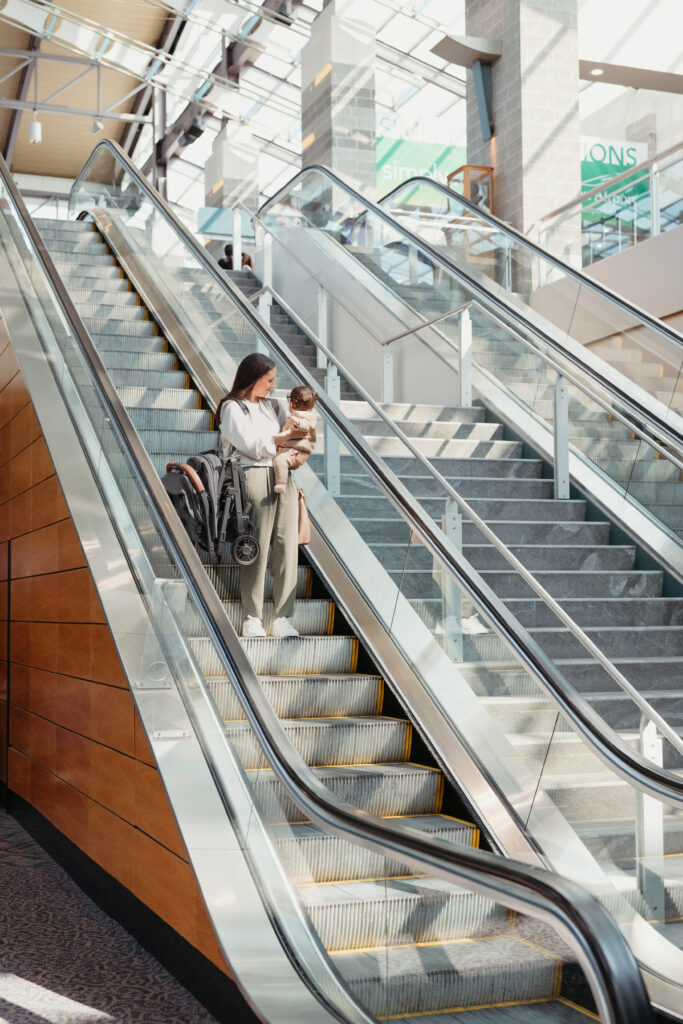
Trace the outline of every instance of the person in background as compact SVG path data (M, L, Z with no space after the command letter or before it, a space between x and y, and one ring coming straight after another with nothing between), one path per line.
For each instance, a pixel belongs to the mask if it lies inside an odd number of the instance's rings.
M242 269L254 270L254 265L253 260L250 254L243 252L242 255Z
M225 454L235 449L241 456L248 501L254 506L251 517L261 552L255 562L240 569L240 589L244 618L241 635L246 638L266 637L263 621L264 588L269 547L272 547L270 566L273 582L274 618L271 635L280 638L298 636L298 632L289 620L295 608L298 558L298 492L292 476L288 478L284 493L275 493L273 459L279 446L306 435L306 428L285 427L286 413L277 402L268 399L275 382L275 363L268 356L255 352L246 356L239 364L231 390L219 404L215 413Z
M233 248L232 244L226 244L224 248L224 258L222 258L217 262L220 268L226 270L233 270Z

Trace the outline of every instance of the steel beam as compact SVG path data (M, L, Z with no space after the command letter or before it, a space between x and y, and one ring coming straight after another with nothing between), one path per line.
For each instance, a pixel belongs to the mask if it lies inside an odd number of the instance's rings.
M41 37L32 34L29 39L27 51L19 51L19 59L31 58L30 62L23 67L17 93L17 100L22 101L27 97L34 69L34 64L41 41ZM10 119L3 156L11 170L13 155L16 144L22 113L21 109L14 109ZM6 52L0 49L0 56L7 56Z
M146 123L151 123L153 118L126 113L118 114L101 112L91 109L85 109L40 102L36 103L27 101L0 99L0 109L9 109L18 111L29 110L36 110L51 113L77 116L98 117L105 119L127 122Z
M169 14L155 46L156 50L172 56L176 49L186 24L187 20L178 15ZM140 133L140 126L130 123L123 128L119 143L128 156L132 156L138 141ZM153 98L153 85L151 80L136 97L131 112L137 114L147 114L151 113ZM154 66L154 60L149 69L150 73Z

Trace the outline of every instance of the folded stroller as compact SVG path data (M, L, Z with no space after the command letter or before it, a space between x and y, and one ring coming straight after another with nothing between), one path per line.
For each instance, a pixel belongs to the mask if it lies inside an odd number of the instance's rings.
M238 453L225 458L212 450L189 457L185 463L170 462L162 482L191 540L200 554L207 557L210 565L224 564L230 556L241 566L250 565L257 559L260 549L250 517L252 507L247 499L243 470Z

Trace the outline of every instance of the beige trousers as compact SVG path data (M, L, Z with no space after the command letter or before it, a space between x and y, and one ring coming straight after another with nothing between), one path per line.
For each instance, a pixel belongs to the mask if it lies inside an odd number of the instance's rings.
M253 505L252 517L260 547L259 557L253 564L240 569L240 587L244 616L250 615L261 619L263 614L264 586L269 549L272 544L270 563L273 582L274 617L291 616L295 606L298 558L298 505L297 488L291 475L288 481L286 490L279 495L274 492L274 473L271 467L252 467L244 470L248 499Z
M303 465L309 457L310 452L292 448L281 447L277 449L277 452L273 459L274 480L276 484L285 484L290 471Z

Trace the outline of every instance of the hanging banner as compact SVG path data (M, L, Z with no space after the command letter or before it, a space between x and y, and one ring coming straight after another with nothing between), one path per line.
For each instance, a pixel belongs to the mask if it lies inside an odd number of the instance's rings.
M615 177L648 159L648 148L646 143L637 143L621 140L612 140L586 136L581 139L582 148L581 175L582 191L589 191L604 183L606 188L587 202L587 207L595 207L594 212L596 219L604 217L608 205L613 212L620 208L631 206L641 197L649 193L649 178L647 173L640 172L634 175L633 181L627 178L611 188L608 182ZM592 213L588 210L584 212L590 217Z
M400 184L415 176L425 176L446 184L447 175L465 162L466 147L456 144L454 137L438 122L427 119L407 121L395 115L385 114L378 117L376 146L377 162L377 197L381 198ZM429 203L434 194L420 195L419 191L410 199L413 204Z

